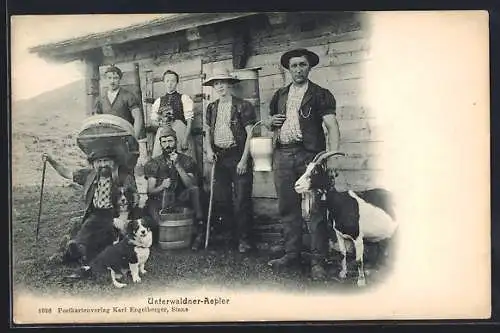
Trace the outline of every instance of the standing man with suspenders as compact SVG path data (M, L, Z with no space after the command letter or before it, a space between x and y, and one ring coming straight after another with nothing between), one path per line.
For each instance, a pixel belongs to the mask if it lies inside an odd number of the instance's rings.
M292 83L278 90L274 95L270 103L270 116L265 125L274 131L274 135L276 146L274 154L274 179L278 197L279 210L284 231L285 245L285 256L272 260L268 264L274 267L288 266L299 262L302 245L302 231L303 221L301 209L301 197L294 189L294 183L305 170L306 166L318 152L326 150L337 150L339 142L339 130L336 118L336 102L332 92L310 81L308 77L311 68L318 64L320 58L316 54L306 49L295 49L283 54L280 61L282 66L290 72L292 79ZM327 250L327 223L323 207L317 207L313 212L311 218L311 275L314 280L322 279L326 277L324 262ZM324 124L328 133L328 146L326 142L323 126Z

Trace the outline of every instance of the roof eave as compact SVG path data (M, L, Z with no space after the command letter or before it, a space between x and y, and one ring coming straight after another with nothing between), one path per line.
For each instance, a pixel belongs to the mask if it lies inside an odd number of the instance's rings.
M174 17L162 18L118 29L92 34L48 44L39 45L29 49L29 53L34 53L43 58L50 61L61 61L65 62L83 58L85 57L85 53L94 49L98 49L104 46L124 43L160 35L165 35L192 28L236 19L248 16L259 14L255 12L249 12L245 13L199 13L179 14Z

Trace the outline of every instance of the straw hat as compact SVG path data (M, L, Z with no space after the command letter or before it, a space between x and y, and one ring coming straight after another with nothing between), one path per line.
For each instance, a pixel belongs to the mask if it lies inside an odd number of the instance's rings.
M213 71L212 76L207 79L203 84L205 86L213 86L214 81L217 80L222 80L226 81L230 83L236 83L241 81L230 74L229 70L225 69L217 69Z
M307 58L310 65L312 67L316 66L319 62L319 56L315 53L306 49L302 48L298 48L300 49L294 49L287 52L282 55L280 60L281 64L284 68L289 69L289 62L291 58L296 57L304 56Z

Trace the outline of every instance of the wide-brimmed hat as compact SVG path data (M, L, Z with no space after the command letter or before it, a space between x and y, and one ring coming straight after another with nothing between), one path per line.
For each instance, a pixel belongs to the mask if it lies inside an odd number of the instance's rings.
M116 162L121 162L123 155L119 153L115 147L105 147L98 149L94 149L89 155L88 153L88 158L89 162L92 162L100 158L108 158L112 159Z
M294 49L287 52L282 55L280 60L281 64L284 68L289 69L289 60L294 57L298 57L305 56L308 60L310 66L312 67L316 66L319 62L319 56L315 53L306 49L302 48L297 48L299 49Z
M221 80L226 81L230 83L236 83L241 81L230 74L229 70L225 69L217 69L213 71L212 76L207 79L203 84L205 86L213 86L214 81L217 80Z

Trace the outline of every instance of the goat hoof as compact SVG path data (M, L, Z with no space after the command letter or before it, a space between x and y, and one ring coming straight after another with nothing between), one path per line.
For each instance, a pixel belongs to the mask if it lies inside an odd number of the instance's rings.
M115 285L114 286L117 288L123 288L128 284L117 282L113 284Z
M340 271L339 274L339 278L341 279L345 279L347 275L347 271Z
M364 279L358 279L357 284L358 287L362 287L366 286L366 280Z

